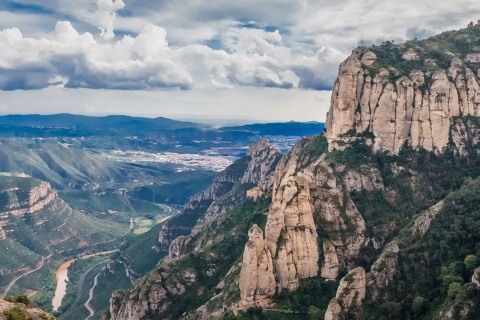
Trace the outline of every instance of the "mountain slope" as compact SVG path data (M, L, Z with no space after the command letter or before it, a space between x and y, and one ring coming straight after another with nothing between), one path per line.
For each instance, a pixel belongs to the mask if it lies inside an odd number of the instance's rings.
M49 307L51 302L47 296L53 295L52 287L55 283L50 278L50 274L65 258L72 257L85 252L93 252L112 249L120 244L128 230L128 226L120 224L109 219L98 219L84 214L68 206L51 187L49 183L27 177L21 177L2 175L0 179L0 230L0 274L0 287L2 296L6 291L10 294L14 293L22 294L28 290L32 292L44 290L43 294L32 298L45 307Z
M120 252L110 260L105 271L98 278L100 289L96 290L95 295L100 297L92 302L97 310L108 308L108 299L114 289L129 288L130 281L134 281L147 273L159 263L176 265L175 260L191 252L197 251L215 241L223 233L212 225L217 225L219 217L227 216L234 206L246 200L246 190L258 185L265 189L271 188L271 175L282 154L277 150L266 140L262 139L250 147L245 157L236 161L217 177L209 188L199 193L186 204L181 214L153 228L149 232L127 242ZM236 226L233 218L227 218L229 231ZM229 259L238 259L239 252L235 251L228 254ZM235 217L242 218L243 211L237 211ZM202 297L202 301L211 295L211 290ZM225 262L222 256L215 263ZM248 208L254 208L255 204L248 203ZM105 293L109 294L105 300ZM224 263L223 267L230 265ZM214 282L209 282L210 287ZM178 312L170 310L168 312Z
M361 319L474 319L478 317L480 258L478 248L478 179L480 175L478 103L477 99L479 83L476 58L480 49L480 26L398 46L388 42L379 47L359 48L341 65L334 89L325 133L301 139L278 163L271 181L271 203L263 221L253 219L255 210L241 212L245 217L234 230L225 227L222 220L236 213L235 208L204 224L199 220L191 235L179 237L170 243L170 256L130 289L116 292L110 302L110 319L230 319L237 313L241 319L277 319L286 314L292 318ZM221 240L241 235L243 242L243 255L236 258L218 249ZM215 272L220 264L223 276L218 278ZM238 252L239 242L227 252ZM209 273L215 284L208 282ZM186 305L184 298L194 302ZM230 264L228 270L221 262Z

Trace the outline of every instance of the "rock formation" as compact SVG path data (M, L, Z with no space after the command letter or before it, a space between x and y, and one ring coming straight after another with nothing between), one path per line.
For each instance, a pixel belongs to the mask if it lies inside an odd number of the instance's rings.
M399 248L397 241L395 240L386 245L382 253L378 259L374 263L371 268L371 272L367 274L368 286L371 292L371 295L374 300L377 297L379 289L387 286L389 282L393 280L398 271L397 272L397 268Z
M256 184L266 179L281 158L281 153L274 147L270 143L267 139L262 139L257 142L251 145L247 151L246 156L251 159L246 170L241 180L242 183L252 183Z
M431 223L435 218L443 207L444 205L444 201L440 201L435 205L430 208L421 214L415 221L413 226L412 227L411 231L413 235L423 235L429 230Z
M3 300L0 299L0 319L6 319L4 313L14 309L24 313L27 318L31 320L55 320L55 317L48 313L42 310L35 308L29 307L24 304L20 303L14 303Z
M477 267L474 271L474 273L472 277L472 284L473 282L476 286L476 287L480 289L480 267Z
M363 300L366 294L366 279L365 270L361 267L357 267L349 272L346 276L341 279L335 298L333 298L328 306L325 316L325 320L341 320L340 315L342 311L345 312L360 307Z
M245 247L243 258L242 267L239 280L239 284L241 296L241 306L246 307L258 305L265 305L269 298L273 296L275 292L275 280L273 272L273 264L270 252L266 246L263 237L263 232L255 223L248 232L249 240Z
M217 177L209 188L195 196L185 207L183 215L189 215L191 226L185 223L186 219L181 223L177 223L173 219L163 226L158 238L158 242L153 249L159 251L167 251L168 255L156 267L157 272L153 272L135 282L134 288L128 291L118 291L113 294L110 300L110 307L111 319L139 319L148 314L159 316L168 314L168 310L174 301L174 296L181 296L189 293L194 287L198 290L204 290L197 286L197 278L193 269L186 273L175 267L189 254L197 253L202 254L204 248L211 244L216 238L224 214L234 206L246 199L246 190L256 185L272 186L271 177L278 162L282 156L267 140L263 139L251 146L247 152L247 156L236 161ZM273 263L272 258L264 243L262 230L257 227L252 227L249 234L250 240L246 247L245 266L249 265L249 272L244 274L241 283L243 291L249 293L242 296L245 305L253 305L258 301L264 302L275 293L275 280L273 276ZM211 277L219 267L212 263L211 269L203 273L202 277ZM210 255L207 259L216 259L214 255ZM256 272L253 276L250 272ZM205 308L205 314L209 314Z
M274 188L272 194L272 203L269 211L265 228L265 242L273 261L273 271L275 276L278 292L284 289L291 290L297 289L300 280L317 276L321 265L321 275L327 279L334 279L338 276L339 267L347 265L349 260L357 255L364 241L365 222L348 195L343 190L342 181L328 164L323 156L314 160L303 153L304 149L312 139L304 138L297 143L294 148L278 163L274 178ZM324 229L329 235L329 240L322 238L323 260L320 259L319 241L316 222L329 227ZM359 178L373 188L372 180ZM362 173L352 172L354 177L362 177ZM245 253L252 250L247 245ZM349 183L350 188L354 188L354 183ZM384 187L379 178L378 185ZM241 273L248 267L244 265ZM251 295L246 291L241 294Z
M2 227L0 225L0 241L5 240L6 238L6 234Z
M414 148L420 147L430 151L442 152L449 142L450 130L457 116L480 116L480 87L478 79L472 70L458 59L452 59L450 69L426 73L421 70L414 70L392 82L390 76L396 72L381 67L378 71L371 68L376 58L373 52L365 49L356 49L340 66L337 80L334 85L326 127L330 150L341 146L338 141L348 142L357 134L364 135L368 133L373 135L373 149L397 154L406 142ZM412 48L404 53L403 58L408 61L418 60L418 55ZM458 149L464 145L459 143L458 138L453 141ZM460 68L465 68L465 73L460 72ZM470 138L464 134L461 138Z

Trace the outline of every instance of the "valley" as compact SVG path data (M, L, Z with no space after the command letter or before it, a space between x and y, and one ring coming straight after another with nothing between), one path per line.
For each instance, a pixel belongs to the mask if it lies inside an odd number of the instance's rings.
M124 138L105 136L99 131L88 138L74 138L76 129L61 128L63 136L43 138L43 131L50 133L57 129L35 127L35 133L30 133L27 120L20 129L32 137L8 138L1 139L0 160L0 225L2 237L0 241L0 264L2 296L26 294L39 306L50 310L61 319L82 319L89 316L96 320L108 303L108 298L114 289L127 288L130 282L146 272L165 255L165 249L157 248L155 254L132 264L128 256L142 254L145 239L154 240L156 232L167 222L173 221L184 211L183 206L196 194L209 186L217 175L235 162L249 148L243 140L220 141L194 140L199 132L183 137L183 146L175 140L170 144L161 138L129 136ZM274 136L276 143L287 149L299 136ZM104 270L123 269L125 274L118 279L105 278ZM194 220L179 224L178 234L187 233ZM241 135L258 137L259 132L242 131ZM105 290L97 292L96 282ZM121 263L113 268L112 262ZM156 145L162 140L162 147Z

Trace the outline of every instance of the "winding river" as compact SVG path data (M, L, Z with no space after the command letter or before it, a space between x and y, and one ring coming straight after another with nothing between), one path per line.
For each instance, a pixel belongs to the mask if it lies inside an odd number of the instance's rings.
M68 269L74 261L78 259L73 259L64 263L57 269L56 274L56 284L57 282L55 293L52 302L53 310L58 312L58 308L61 306L62 300L66 293L67 288L68 276ZM110 254L119 250L112 250L110 251L99 252L97 253L83 256L79 259L87 259L94 256Z

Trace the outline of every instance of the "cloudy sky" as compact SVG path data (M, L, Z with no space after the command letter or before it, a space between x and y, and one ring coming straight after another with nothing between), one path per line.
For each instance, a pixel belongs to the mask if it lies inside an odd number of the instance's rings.
M165 116L180 119L247 121L323 121L328 108L331 87L339 65L357 45L377 43L387 40L403 41L414 38L424 38L446 30L462 28L470 21L480 20L480 0L439 1L435 0L261 0L75 0L1 0L0 8L0 114L19 113L50 113L67 112L79 114L125 114L147 116Z

